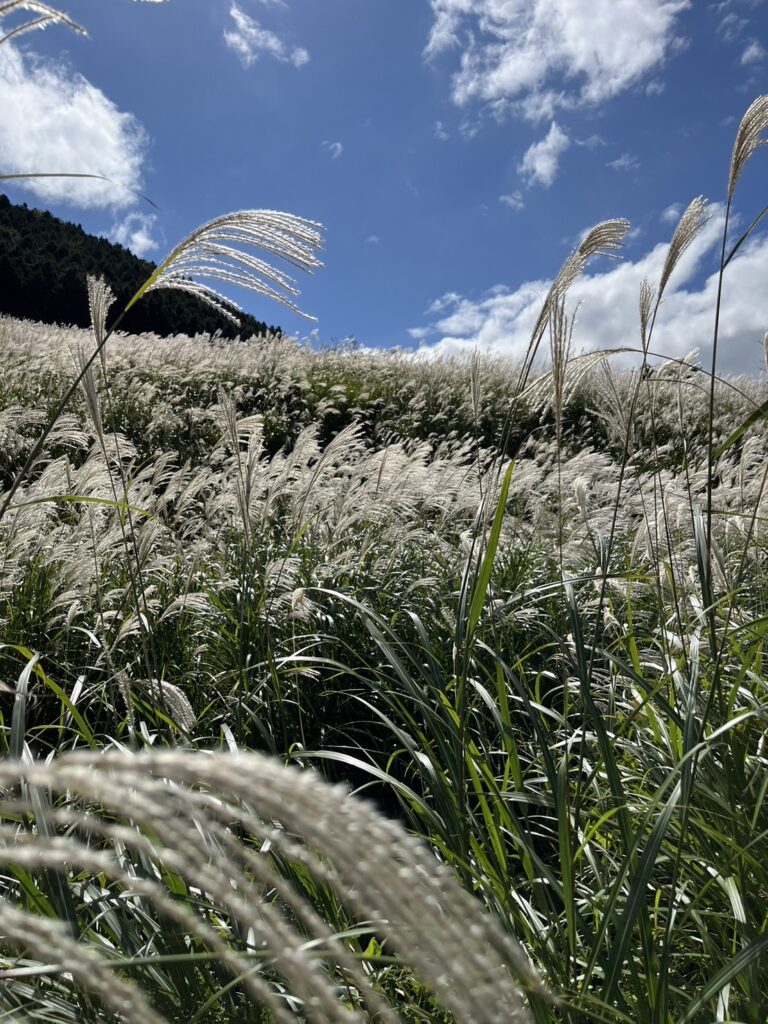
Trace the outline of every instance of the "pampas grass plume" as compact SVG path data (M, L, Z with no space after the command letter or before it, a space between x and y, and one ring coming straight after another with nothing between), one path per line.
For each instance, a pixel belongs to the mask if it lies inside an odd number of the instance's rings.
M758 147L766 144L768 140L763 137L768 127L768 95L763 95L758 97L752 102L742 118L736 137L732 154L728 183L728 200L732 199L736 185L749 159Z

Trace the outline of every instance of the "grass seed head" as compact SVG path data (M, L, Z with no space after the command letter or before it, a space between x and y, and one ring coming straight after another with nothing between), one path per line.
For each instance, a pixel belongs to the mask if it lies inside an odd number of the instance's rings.
M300 294L294 279L288 274L249 252L250 248L259 249L309 273L323 265L317 254L323 246L323 229L321 225L287 213L265 210L245 210L221 216L198 228L177 245L128 304L127 310L146 292L162 288L173 288L193 293L236 323L236 305L199 279L222 281L277 301L310 320L314 318L300 310L292 300Z
M14 12L24 12L34 15L31 19L16 26L0 37L0 45L17 36L32 30L44 28L51 24L56 23L62 24L83 35L87 35L86 30L62 12L38 0L8 0L0 3L0 19Z
M702 195L692 201L682 215L672 237L660 279L657 294L657 304L661 298L670 277L681 257L700 232L709 219L708 204Z
M728 200L732 199L736 185L749 159L758 147L766 144L768 140L763 137L768 127L768 95L762 95L755 99L744 114L738 129L732 154L728 184Z

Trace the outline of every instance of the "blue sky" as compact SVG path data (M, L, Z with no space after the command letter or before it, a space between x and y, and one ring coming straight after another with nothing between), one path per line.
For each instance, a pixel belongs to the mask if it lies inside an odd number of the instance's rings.
M212 217L241 208L283 209L324 223L328 234L324 269L300 282L302 307L317 317L317 337L325 343L351 336L370 346L422 345L447 354L482 349L518 357L549 281L587 227L609 217L627 217L632 225L621 264L597 261L572 295L578 314L574 343L580 349L637 344L637 294L643 277L657 278L676 215L700 193L713 201L713 219L687 254L668 292L655 342L671 356L706 348L711 330L715 251L731 149L738 121L752 99L768 90L768 4L759 0L378 0L61 0L69 15L88 29L87 39L59 25L21 36L0 48L0 173L40 170L94 171L120 180L153 198L157 211L112 185L49 179L2 185L12 199L43 207L158 260L188 232ZM727 285L721 367L758 373L768 318L768 239L760 235L733 266ZM768 152L757 152L739 184L735 206L745 226L768 201ZM302 336L316 327L285 310L243 293L234 296L252 313Z

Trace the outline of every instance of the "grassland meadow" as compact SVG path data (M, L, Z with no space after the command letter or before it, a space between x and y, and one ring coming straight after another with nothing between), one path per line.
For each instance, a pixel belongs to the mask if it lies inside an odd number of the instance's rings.
M717 366L717 306L711 358L656 359L653 338L668 281L709 215L700 197L678 219L660 278L642 285L636 344L584 355L573 352L568 289L597 254L617 255L629 225L617 219L596 225L567 258L544 300L526 358L429 359L406 352L313 347L281 334L237 340L123 334L104 280L87 281L92 330L0 318L0 1020L103 1023L336 1022L762 1024L768 1019L768 696L765 637L768 626L767 374L721 378ZM319 268L320 226L289 215L257 210L221 216L179 244L135 297L156 286L190 288L236 317L236 309L206 282L234 283L286 304L298 301L294 281L251 249L305 271ZM766 140L768 96L752 102L738 127L728 177L720 278L725 291L761 213L737 239L727 230L743 170ZM30 16L12 32L69 19L44 3L10 1L0 11Z

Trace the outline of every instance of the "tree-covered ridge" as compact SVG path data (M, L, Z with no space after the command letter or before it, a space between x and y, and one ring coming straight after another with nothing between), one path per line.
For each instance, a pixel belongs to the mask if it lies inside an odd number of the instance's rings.
M117 296L117 309L122 308L155 268L155 264L139 258L122 246L85 232L80 225L64 221L50 213L11 203L6 196L0 194L0 312L27 319L85 327L90 323L85 279L88 274L104 276ZM240 329L195 297L174 290L161 290L147 295L126 316L124 329L137 333L152 332L161 336L220 332L226 336L261 334L280 330L245 314L240 315Z

